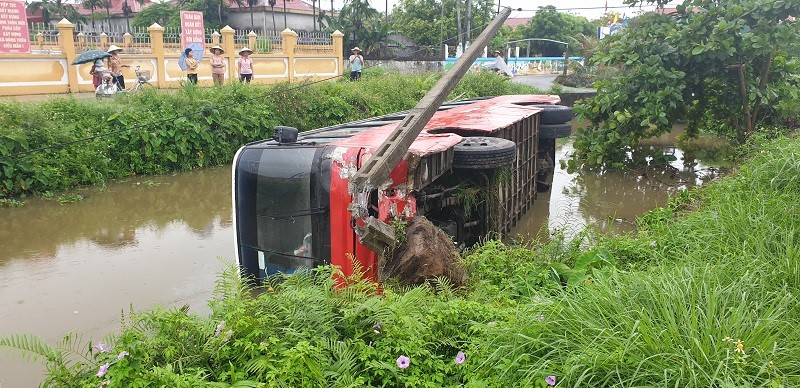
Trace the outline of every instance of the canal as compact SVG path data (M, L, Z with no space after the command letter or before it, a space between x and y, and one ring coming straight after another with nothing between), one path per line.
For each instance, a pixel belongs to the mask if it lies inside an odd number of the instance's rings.
M189 305L193 312L208 313L206 302L211 295L215 279L225 265L234 262L230 166L165 176L134 178L116 182L107 186L75 191L84 197L82 201L62 204L57 199L30 199L20 208L0 208L0 334L29 333L41 336L53 345L70 330L82 334L85 341L102 339L104 334L118 331L121 313L160 305L175 307ZM677 158L668 168L597 174L592 172L570 173L559 167L555 172L551 192L540 194L533 208L513 231L520 238L533 236L543 230L571 235L588 226L615 233L633 230L633 220L640 214L665 203L670 195L681 189L702 184L719 176L719 170L687 156L675 146L673 134L649 145L667 150ZM44 367L26 361L7 348L0 348L0 387L36 387L42 379ZM563 160L572 150L571 142L560 142L556 156Z

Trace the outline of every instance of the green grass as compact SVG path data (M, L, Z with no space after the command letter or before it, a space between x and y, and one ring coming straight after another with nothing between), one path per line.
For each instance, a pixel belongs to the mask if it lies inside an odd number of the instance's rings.
M443 74L405 75L382 72L377 68L366 73L360 82L330 81L315 83L286 83L267 86L234 83L217 88L198 88L190 86L171 92L148 90L104 101L57 98L38 103L0 102L0 199L65 190L80 185L101 185L111 180L134 175L162 174L230 163L237 149L246 143L271 137L273 128L278 125L293 126L303 131L405 110L412 108ZM493 74L468 74L459 84L450 98L463 98L509 94L538 93L535 89L514 83Z
M70 340L65 343L73 352L58 351L28 335L0 337L0 345L15 347L41 356L48 364L48 383L53 386L96 386L106 378L119 386L360 387L544 387L546 376L555 376L562 387L635 387L646 386L699 387L791 387L800 385L800 309L796 301L800 286L800 140L784 139L766 144L732 176L674 198L668 205L639 219L639 233L626 236L596 236L587 231L573 241L554 240L544 244L509 246L491 240L468 254L465 260L471 279L464 289L454 289L442 281L422 288L379 287L350 278L351 287L336 288L329 268L301 274L268 285L257 296L240 283L232 267L219 278L209 317L192 314L183 309L157 309L125 316L122 334L108 338L115 350L103 354ZM402 370L395 364L399 356L409 356L412 365ZM466 353L466 362L460 365L453 361L459 351ZM110 369L101 379L95 375L106 362Z

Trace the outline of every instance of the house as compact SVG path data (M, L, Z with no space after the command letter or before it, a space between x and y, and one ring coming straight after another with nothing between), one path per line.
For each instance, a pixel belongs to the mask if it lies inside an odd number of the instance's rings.
M139 0L109 0L110 9L100 8L95 8L94 15L91 9L84 8L83 4L79 3L71 4L78 13L85 17L85 22L70 21L82 26L84 30L91 30L93 15L95 25L97 30L108 31L127 31L127 26L129 21L125 16L124 8L129 8L129 12L130 18L142 9L154 2L151 0L144 0L140 2ZM44 22L41 9L33 13L27 12L28 23L40 23ZM58 22L60 17L51 13L51 18L50 22L53 24ZM111 17L109 21L108 17L109 13Z
M504 24L506 26L508 26L512 28L512 29L516 28L520 26L527 25L531 19L532 18L507 18Z
M320 31L320 24L314 21L319 19L320 11L330 14L330 9L320 9L321 1L314 2L297 0L276 0L274 7L270 7L268 0L256 0L252 7L252 18L250 13L251 7L247 5L247 0L242 0L242 6L231 0L226 0L230 2L228 17L228 24L235 29L262 31L281 31L287 28L297 31Z

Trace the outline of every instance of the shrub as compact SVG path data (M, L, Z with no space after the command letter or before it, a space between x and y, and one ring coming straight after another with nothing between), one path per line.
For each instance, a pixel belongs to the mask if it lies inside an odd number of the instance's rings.
M133 175L160 174L229 163L240 145L269 137L276 125L294 126L302 131L409 109L429 90L441 74L415 75L386 74L368 71L359 82L336 82L285 84L267 86L232 84L219 88L197 88L191 85L172 93L150 90L118 97L110 101L77 100L69 97L54 99L41 103L0 102L0 198L10 198L25 194L64 190L78 185L102 184L112 179ZM531 88L510 83L496 76L470 74L462 80L453 96L467 97L536 92Z

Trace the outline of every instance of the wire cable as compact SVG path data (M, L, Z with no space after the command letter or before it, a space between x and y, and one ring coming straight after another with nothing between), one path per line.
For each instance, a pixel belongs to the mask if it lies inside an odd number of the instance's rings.
M190 118L199 115L208 115L212 112L250 101L267 98L279 94L291 93L303 88L317 84L341 78L345 75L343 74L311 81L305 81L295 86L286 88L274 89L262 94L258 94L233 102L208 106L193 112L184 113L144 123L135 124L121 129L100 133L90 136L66 142L53 144L48 145L7 155L0 155L0 158L16 158L53 149L62 149L77 144L109 136L145 128L157 126L164 123L172 122L180 118ZM427 50L428 45L426 48L413 51L403 56L397 55L391 59L396 59L409 56L421 51ZM437 43L440 46L453 39L457 39L459 35L455 35ZM471 32L478 30L482 31L489 23L482 25L471 29ZM366 69L377 67L377 65L363 67ZM209 128L209 132L214 130Z

